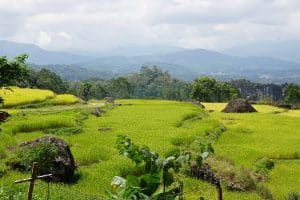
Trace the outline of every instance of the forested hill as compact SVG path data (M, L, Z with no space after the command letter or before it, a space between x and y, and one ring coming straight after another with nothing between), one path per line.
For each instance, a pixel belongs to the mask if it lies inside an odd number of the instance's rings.
M168 71L177 78L182 79L187 81L191 81L200 75L205 75L212 76L218 79L227 80L241 78L246 78L256 82L270 83L273 82L275 83L294 82L300 83L300 64L266 57L240 57L230 56L216 52L199 49L194 50L185 50L177 52L160 55L128 57L120 56L101 58L80 64L83 68L104 71L109 71L113 73L125 74L138 71L141 66L151 66L156 65L163 69Z
M33 67L38 68L45 67L56 72L65 79L72 80L78 80L93 77L98 77L106 79L116 76L125 75L138 71L141 66L159 66L161 69L169 71L171 75L179 79L190 81L201 75L213 76L218 79L227 80L245 78L255 82L270 83L278 83L291 82L300 83L300 64L295 62L265 57L242 57L232 56L212 51L202 49L186 50L180 50L175 52L159 53L151 55L127 56L113 56L94 58L66 53L45 51L34 45L22 44L0 41L0 49L1 55L6 55L10 57L23 53L29 53L30 57L28 61L37 65Z

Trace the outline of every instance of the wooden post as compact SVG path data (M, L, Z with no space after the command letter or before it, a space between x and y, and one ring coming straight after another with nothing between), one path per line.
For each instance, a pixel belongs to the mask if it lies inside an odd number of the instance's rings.
M28 196L27 200L32 200L32 195L34 187L35 179L37 178L38 164L37 162L33 162L32 171L32 173L30 183L28 194Z
M219 200L223 200L222 193L222 189L221 185L217 185L218 199Z
M52 174L48 174L39 176L37 175L38 173L38 164L37 162L33 162L31 177L32 178L28 178L20 180L16 180L15 183L17 183L30 182L30 186L29 187L27 200L32 200L32 196L34 188L35 180L38 179L42 179L50 177L52 177Z

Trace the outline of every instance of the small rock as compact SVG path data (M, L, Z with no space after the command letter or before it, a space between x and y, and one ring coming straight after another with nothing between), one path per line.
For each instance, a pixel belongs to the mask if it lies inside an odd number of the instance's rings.
M105 132L113 130L110 128L99 128L98 131Z
M103 99L107 101L106 102L114 104L114 97L106 97Z
M98 117L102 117L100 116L105 112L99 108L95 108L91 111L91 115L92 114Z
M6 112L4 111L0 111L0 122L4 122L10 115Z

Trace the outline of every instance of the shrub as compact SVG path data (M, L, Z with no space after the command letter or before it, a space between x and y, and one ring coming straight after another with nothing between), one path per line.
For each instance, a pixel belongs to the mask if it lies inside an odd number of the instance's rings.
M9 165L13 168L23 171L30 171L33 162L38 162L38 170L39 174L42 174L47 173L53 169L53 161L57 158L58 154L57 148L52 144L48 143L42 143L34 147L30 147L18 150L15 155L12 156L7 163Z
M125 178L127 179L117 176L114 177L111 184L115 190L111 191L107 191L107 194L110 198L117 199L175 199L181 196L183 187L181 182L179 182L179 186L176 186L176 182L173 176L174 173L178 172L184 162L188 160L189 156L178 156L180 157L171 156L164 159L159 157L158 153L151 151L147 146L140 147L136 145L126 136L118 136L117 143L117 147L119 154L127 157L131 159L137 166L135 167L142 166L143 170L143 174L137 176L133 175L129 175Z
M272 200L274 199L272 194L270 190L266 187L262 185L258 185L256 188L257 193L264 199L267 200Z
M207 161L211 164L212 168L221 179L225 181L228 187L228 189L232 190L243 191L252 191L256 189L256 185L258 181L256 175L256 173L248 169L242 167L241 169L237 168L232 161L222 157L214 157L216 158L211 158Z
M53 144L47 143L43 143L24 151L24 153L21 153L22 157L22 162L20 163L24 166L26 170L30 170L33 162L37 162L39 163L38 170L40 174L46 173L50 171L52 171L53 166L53 162L58 155L58 152L56 148Z
M241 168L236 174L235 178L235 182L239 189L243 191L248 191L255 190L256 186L256 182L251 171L247 169L243 168Z
M297 192L291 192L287 194L285 198L285 200L300 200L300 194Z
M187 136L183 137L176 137L171 139L171 143L176 146L189 146L195 139L195 138L190 136L186 137Z
M256 169L255 171L259 173L266 174L268 174L270 170L272 170L273 169L275 164L273 163L275 162L270 159L266 157L264 157L262 158L257 161L256 161L255 165Z

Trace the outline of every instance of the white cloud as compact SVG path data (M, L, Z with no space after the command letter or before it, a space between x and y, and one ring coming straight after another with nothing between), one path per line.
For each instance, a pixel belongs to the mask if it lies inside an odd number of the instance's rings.
M72 39L72 36L69 34L63 31L61 33L60 31L57 35L63 38L63 39L70 40Z
M37 41L37 44L41 46L45 46L49 44L51 41L52 40L50 36L47 32L41 31L40 30L36 43Z
M300 0L294 0L177 0L63 0L0 0L0 26L5 28L0 28L0 39L4 39L38 44L44 48L52 50L100 50L128 45L137 45L158 44L197 48L222 49L256 40L299 39L300 29Z

